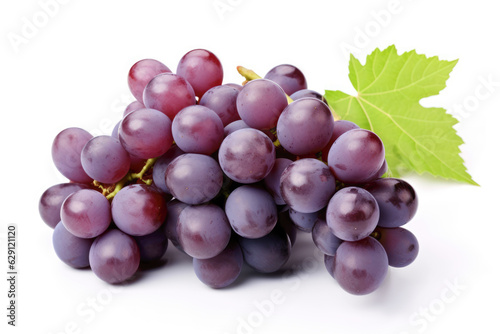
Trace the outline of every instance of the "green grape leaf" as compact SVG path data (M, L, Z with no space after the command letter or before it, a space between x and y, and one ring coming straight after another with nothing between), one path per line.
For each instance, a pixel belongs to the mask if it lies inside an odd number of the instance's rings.
M357 92L357 96L352 96L339 91L325 91L325 97L336 117L354 122L361 127L375 132L383 141L386 151L386 158L391 176L398 177L404 172L414 171L420 174L427 172L433 175L477 185L466 171L459 147L464 143L453 127L458 121L443 108L426 108L419 103L422 98L438 94L444 87L451 71L459 60L450 61L440 60L436 57L429 58L412 51L399 55L394 45L382 51L377 49L367 57L365 66L351 54L349 66L349 78Z

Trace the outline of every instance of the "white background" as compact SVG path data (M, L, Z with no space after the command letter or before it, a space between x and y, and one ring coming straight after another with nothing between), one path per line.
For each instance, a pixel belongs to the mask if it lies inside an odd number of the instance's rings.
M3 278L7 271L5 237L7 224L18 224L18 328L6 326L7 285L4 277L0 285L1 333L41 333L231 333L412 333L495 332L499 331L498 246L499 221L498 208L498 140L500 75L498 34L500 26L497 12L489 0L469 2L424 0L304 1L220 0L228 6L223 14L215 9L213 0L197 1L61 1L48 17L37 0L3 1L0 7L1 36L0 89L1 120L2 236L0 266ZM376 47L384 48L394 43L400 52L413 50L445 60L460 59L448 82L447 88L438 96L427 99L424 105L444 107L461 119L456 128L466 144L461 147L468 170L481 187L414 175L404 176L418 191L420 206L416 217L406 226L420 238L420 254L415 263L405 269L391 269L381 288L369 296L352 296L343 291L327 273L315 252L309 235L301 234L286 269L295 268L296 278L288 279L279 274L268 277L248 273L232 287L221 291L205 287L193 273L189 259L170 247L165 266L142 273L138 280L124 287L113 287L99 280L88 270L74 270L61 263L52 249L50 228L38 217L38 200L45 188L66 180L54 169L49 151L55 134L67 127L78 126L97 134L110 132L131 97L126 80L129 67L141 58L157 58L175 71L179 57L193 48L206 48L214 52L224 64L225 82L242 82L234 67L244 65L263 75L273 66L283 63L295 64L305 73L311 90L339 89L353 94L348 77L348 59L340 46L350 46L356 57L363 59ZM14 34L25 39L17 47L9 40ZM30 31L26 22L36 23L39 27Z

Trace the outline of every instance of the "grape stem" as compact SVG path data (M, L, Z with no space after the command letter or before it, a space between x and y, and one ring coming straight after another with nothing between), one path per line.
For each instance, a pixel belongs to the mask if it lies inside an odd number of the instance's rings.
M239 74L243 76L246 80L242 83L244 85L250 81L257 79L261 79L262 77L252 70L246 68L242 66L237 66L237 70ZM286 95L288 103L289 104L294 101L287 95Z
M117 183L109 185L105 185L95 180L93 182L94 186L95 186L102 190L102 194L109 200L112 200L117 193L127 185L136 180L140 180L148 185L152 185L152 179L144 179L144 176L148 170L150 170L154 165L157 159L158 158L152 158L147 160L140 172L136 173L129 172L128 174L119 181Z

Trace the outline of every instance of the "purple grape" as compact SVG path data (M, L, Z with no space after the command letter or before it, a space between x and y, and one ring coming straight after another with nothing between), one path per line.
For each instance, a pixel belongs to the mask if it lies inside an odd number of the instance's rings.
M89 266L89 253L94 239L89 239L79 238L68 232L62 223L58 223L54 229L52 238L54 250L61 261L74 268L84 268Z
M237 100L237 107L238 113L242 120L252 128L261 130L275 128L279 117L288 104L286 96L283 90L275 83L269 80L263 79L253 80L246 84L238 95Z
M280 188L283 199L293 210L304 213L310 213L318 211L325 207L335 191L335 178L327 166L319 160L307 158L296 161L289 165L284 171L281 177L280 184Z
M188 153L197 153L209 155L215 152L219 147L224 137L224 127L222 122L218 115L209 108L199 105L187 107L181 110L175 117L172 124L172 131L173 137L177 145L184 151Z
M83 129L77 128L69 128L62 131L57 135L52 144L52 158L55 165L59 172L67 178L72 181L80 183L92 183L92 178L84 171L80 157L83 149L87 142L92 139L92 135Z
M174 159L183 154L186 153L180 149L177 145L173 144L166 153L161 156L155 163L153 167L153 174L152 172L153 181L156 187L166 194L171 194L167 187L165 178L166 170L168 166Z
M135 63L131 68L128 75L128 83L130 90L135 98L140 102L143 103L143 92L147 84L157 75L164 73L170 73L171 71L167 66L160 62L156 60L152 59L144 59Z
M328 203L326 218L327 224L331 228L334 235L343 240L352 241L363 239L370 235L374 230L379 219L379 207L374 197L367 191L361 188L355 187L347 187L336 192Z
M111 210L109 202L104 195L94 190L88 189L81 189L69 195L62 204L61 209L61 220L67 230L74 235L81 238L93 238L98 236L104 232L109 226L111 222Z
M363 183L371 179L380 169L385 158L385 152L383 143L377 135L369 130L361 129L353 129L339 136L330 149L328 156L328 163L337 180L350 184L356 184Z
M345 241L338 248L335 255L334 276L341 287L348 292L355 295L363 295L368 294L374 291L380 286L386 275L388 270L388 257L383 247L378 241L371 237L353 242Z
M178 220L179 216L183 209L187 207L188 205L176 199L174 199L167 203L167 210L168 214L164 224L164 229L165 233L168 238L176 248L182 250L180 245L178 236L177 232Z
M234 282L237 279L241 272L243 264L243 255L239 244L235 241L231 241L225 249L219 254L212 258L206 259L193 259L193 265L196 276L205 284L213 288L223 288L228 286Z
M313 231L312 230L321 212L304 213L296 211L292 209L289 209L289 214L290 218L294 224L297 229L303 232L309 233Z
M335 125L333 133L331 139L333 145L333 142L337 140L341 135L348 131L355 129L359 129L358 125L352 122L345 120L337 120L339 121L335 121Z
M290 95L290 98L294 101L303 98L314 98L326 103L326 99L319 93L313 90L306 89L302 89L297 91Z
M167 167L165 176L166 184L171 194L182 202L189 204L199 204L207 202L216 197L222 187L223 181L223 174L217 162L209 156L200 154L188 153L180 156L173 160Z
M233 83L228 83L224 85L229 86L238 90L239 91L241 91L243 87L242 85Z
M282 268L289 258L291 254L291 242L285 230L279 226L274 229L268 234L260 238L254 239L239 237L238 241L242 249L245 262L256 271L264 273L270 273L275 272Z
M304 74L296 67L292 65L287 64L283 64L277 66L273 68L265 75L265 79L271 80L275 82L281 86L287 95L291 95L296 92L303 89L307 89L307 83Z
M335 259L335 255L330 255L324 254L324 263L328 273L334 278Z
M194 258L203 259L213 258L224 250L230 241L231 233L231 228L224 212L221 208L213 204L202 204L204 205L190 206L185 207L180 214L178 220L177 232L181 248L189 255Z
M172 123L170 119L162 113L153 109L139 109L128 115L122 121L119 130L119 138L121 143L127 152L136 157L143 159L155 158L161 156L169 149L173 142L172 131Z
M398 267L398 268L407 266L415 260L419 251L419 244L417 239L413 233L401 227L389 228L377 227L374 232L374 236L382 245L387 253L389 265L393 267Z
M234 132L226 137L221 144L218 155L221 167L225 174L231 179L240 183L253 183L264 179L270 172L275 162L275 149L271 140L262 132L255 129L242 129Z
M122 120L118 121L120 122L117 122L112 131L111 136L111 137L119 140L119 130Z
M166 251L168 247L168 241L167 237L163 228L160 228L153 232L153 233L142 236L133 236L139 248L140 254L140 258L141 262L146 263L157 262L162 258Z
M224 131L224 137L226 137L230 134L238 130L242 129L251 128L242 120L237 120L225 126Z
M197 104L194 91L190 84L181 76L170 73L164 73L156 76L148 83L144 90L143 98L146 108L159 110L172 120L179 111L188 106Z
M232 191L225 204L225 211L231 226L237 234L246 238L259 238L271 232L277 222L278 214L276 205L271 195L263 189L254 186L244 185Z
M142 236L153 233L163 224L167 214L167 208L166 203L162 195L152 187L144 184L132 184L121 189L115 196L111 205L111 210L113 221L119 229L128 234L134 236Z
M110 136L97 136L92 139L86 144L81 153L81 159L83 168L90 177L99 182L107 184L112 184L121 180L128 172L130 168L130 156L120 143L120 141Z
M273 196L274 200L277 205L282 205L286 204L282 197L280 187L280 179L283 172L292 162L292 160L284 158L277 158L275 163L269 174L264 178L265 185L270 194Z
M327 223L325 219L320 217L316 222L312 230L312 238L314 243L318 249L322 252L327 255L333 256L340 245L343 241L335 236L330 228Z
M114 284L123 282L132 277L136 272L140 263L140 253L139 248L135 240L130 236L117 229L110 229L96 239L92 245L89 256L90 264L91 269L99 278L108 283Z
M277 125L277 135L281 145L288 151L297 155L304 155L317 153L327 145L331 137L334 130L334 122L332 114L328 106L322 101L312 98L304 98L293 102L287 106L279 118Z
M89 185L74 183L62 183L60 184L54 185L47 189L41 196L39 202L39 212L42 219L49 227L54 228L60 222L61 218L60 214L63 201L71 194L81 189L88 189Z
M228 84L224 85L218 86L212 88L205 93L200 100L199 104L208 108L214 111L220 118L225 126L235 121L240 119L237 109L236 102L238 94L243 87L239 89L232 86Z
M131 102L126 108L124 111L123 116L123 118L127 116L130 113L136 110L142 109L146 108L145 107L143 103L136 100L136 101ZM142 96L142 91L141 93L141 98Z
M196 95L200 98L211 88L222 84L223 80L223 70L222 65L218 58L210 51L203 49L196 49L190 51L183 56L179 62L177 69L177 74L185 78L192 86Z
M418 204L418 198L416 193L412 186L404 180L393 178L382 178L366 184L364 188L373 195L377 202L380 209L380 217L378 225L382 227L392 228L401 226L409 222L414 216L417 210Z

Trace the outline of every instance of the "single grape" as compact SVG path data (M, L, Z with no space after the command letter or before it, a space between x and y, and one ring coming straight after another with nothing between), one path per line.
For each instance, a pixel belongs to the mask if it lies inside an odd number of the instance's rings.
M243 120L237 120L225 126L224 131L224 137L226 137L230 134L236 131L241 129L250 128Z
M220 165L225 174L234 181L241 183L253 183L263 180L270 172L275 162L275 149L271 140L261 131L254 129L242 129L234 132L226 137L221 144L218 155Z
M313 231L312 230L314 226L320 215L320 211L309 213L304 213L296 211L292 209L289 209L289 214L290 218L294 224L297 229L303 232L309 233Z
M283 172L292 162L292 160L284 158L277 158L275 163L269 174L265 178L264 180L266 188L273 197L276 204L278 205L282 205L286 204L282 197L280 187L280 179Z
M297 91L290 95L290 98L294 101L303 98L315 98L322 101L323 102L327 102L325 98L319 93L313 90L307 89L302 89Z
M224 137L224 127L222 122L218 115L209 108L199 105L185 107L176 115L172 123L172 131L173 137L177 145L184 151L188 153L197 153L209 155L215 152L219 147Z
M131 160L129 155L120 143L120 141L110 136L103 136L105 135L92 138L84 147L81 153L81 160L83 168L90 177L99 182L107 184L112 184L121 180L129 172Z
M341 287L348 292L355 295L363 295L368 294L374 291L380 286L386 275L388 270L388 258L383 246L378 241L371 237L353 242L347 241L342 243L338 248L335 255L334 276Z
M130 90L132 94L139 102L143 103L143 92L147 84L157 75L163 73L170 73L171 71L167 66L160 62L156 60L152 59L144 59L135 63L131 68L128 75L128 83Z
M335 121L335 123L334 130L330 139L328 143L321 151L323 161L327 161L328 155L329 152L331 147L337 138L344 133L350 130L359 128L359 126L352 122L344 120L337 120L339 121Z
M225 204L225 211L231 226L235 232L241 236L248 238L259 238L269 233L273 229L277 222L278 214L276 205L271 195L263 189L254 186L244 185L237 188L230 193Z
M161 260L166 251L168 247L168 241L167 237L163 228L160 228L150 234L142 236L133 236L139 248L140 254L140 259L142 263L152 263Z
M148 83L144 90L143 98L146 108L159 110L172 120L179 111L188 106L197 104L194 91L190 84L181 76L170 73L164 73L156 76Z
M199 104L208 108L214 111L220 118L225 126L235 121L240 119L237 109L236 103L237 97L240 91L243 87L239 89L227 84L219 86L216 86L212 88L205 93L200 100Z
M290 218L288 210L285 206L285 209L282 209L278 214L278 221L277 225L281 228L284 229L289 238L292 247L295 244L297 236L297 229L295 225L291 219Z
M340 245L343 241L334 235L332 230L328 225L325 218L319 217L313 227L312 232L312 238L314 243L318 249L322 252L327 255L333 256Z
M88 189L89 185L74 183L62 183L49 187L41 196L39 202L39 212L42 219L49 227L54 228L60 222L61 218L60 214L63 201L71 194L81 189Z
M111 211L114 222L119 229L128 234L134 236L143 236L152 233L160 227L166 218L167 212L167 207L162 195L150 186L143 184L132 184L121 189L115 196L111 205Z
M335 191L335 178L327 166L319 160L307 158L296 161L289 165L283 172L280 181L280 188L283 199L293 210L304 213L310 213L318 211L325 207Z
M119 138L121 143L128 153L136 157L143 159L155 158L161 156L169 149L173 141L171 126L172 128L172 123L170 119L162 113L153 109L139 109L125 117L122 121L119 130Z
M296 67L292 65L287 64L283 64L277 66L273 68L265 75L265 79L271 80L279 84L283 89L287 95L291 95L296 92L303 89L307 89L307 84L306 79L303 73Z
M121 120L117 122L112 131L111 136L111 137L119 140L119 130L122 120Z
M77 128L69 128L62 131L57 135L52 144L52 158L55 165L59 172L70 180L79 183L88 183L92 182L92 178L85 172L80 158L82 150L88 141L92 139L92 135L83 129Z
M94 240L93 238L89 239L81 238L75 236L69 232L67 230L62 223L58 223L54 228L52 240L54 249L59 259L68 265L74 268L84 268L89 266L89 255L90 249Z
M324 254L324 263L328 273L334 278L335 259L335 255L330 255Z
M382 178L366 184L364 188L374 196L380 208L380 217L378 225L382 227L392 228L401 226L407 223L413 218L416 213L418 205L418 198L416 192L410 184L403 180L395 178Z
M200 98L211 88L222 84L223 78L223 70L222 65L218 58L210 51L203 49L196 49L190 51L183 56L179 62L177 69L177 74L185 78L192 86L196 95Z
M285 230L279 226L277 226L268 234L260 238L252 239L242 237L238 237L238 242L240 245L243 252L244 259L247 264L258 272L267 273L275 272L282 268L289 258L291 254L291 242Z
M385 153L384 146L380 138L374 133L368 130L362 129L354 129L344 133L338 137L331 147L328 156L328 164L337 179L345 183L354 184L364 183L372 178L380 169L385 158Z
M279 118L277 125L277 135L281 145L288 151L297 155L301 155L312 154L321 151L328 143L334 130L334 121L330 108L323 102L314 98L304 98L293 102L287 106Z
M334 235L343 240L354 241L365 238L373 232L379 220L379 207L374 197L367 191L361 188L355 187L346 187L336 192L328 204L327 211L326 220Z
M225 249L219 254L212 258L206 259L193 259L193 265L196 276L205 284L213 288L223 288L228 286L236 280L240 274L243 266L243 255L239 244L235 241L231 241Z
M145 107L143 103L136 100L136 101L131 102L126 108L124 111L123 115L122 119L123 118L133 111L141 109L144 109ZM141 93L141 98L142 96L142 91Z
M132 277L136 272L140 263L140 253L139 248L135 240L130 236L117 229L110 229L102 235L95 239L90 250L89 259L91 269L99 278L108 283L114 284L123 282Z
M97 191L90 189L81 189L69 195L62 204L61 209L61 220L67 230L74 235L81 238L93 238L98 236L104 232L109 226L111 222L111 209L108 199L102 194Z
M231 228L224 212L221 208L213 204L205 204L194 206L188 206L183 209L179 216L177 230L178 238L182 249L193 258L204 259L212 258L219 254L225 249L229 242L231 237Z
M239 91L241 91L243 87L242 85L233 83L226 83L228 84L224 84L226 85L236 89Z
M167 217L163 226L165 234L175 247L182 250L180 245L178 236L177 232L178 220L180 214L184 208L188 206L188 204L182 202L176 199L174 199L167 203L167 213L168 211Z
M377 227L373 235L383 246L387 254L389 263L390 266L399 268L407 266L416 260L419 250L419 244L417 239L413 233L401 227L389 228Z
M177 145L173 144L165 154L158 158L153 167L153 172L152 174L154 185L159 189L165 194L171 194L167 187L165 178L166 170L169 164L177 157L186 153L180 149Z
M189 204L199 204L207 202L216 197L222 187L223 181L223 174L217 162L209 156L200 154L188 153L180 156L173 160L167 167L165 176L166 184L171 194L182 202Z
M252 128L261 130L266 129L270 129L275 127L281 114L288 104L286 95L279 85L269 80L263 79L253 80L246 84L238 95L237 100L237 107L238 113L242 120Z

